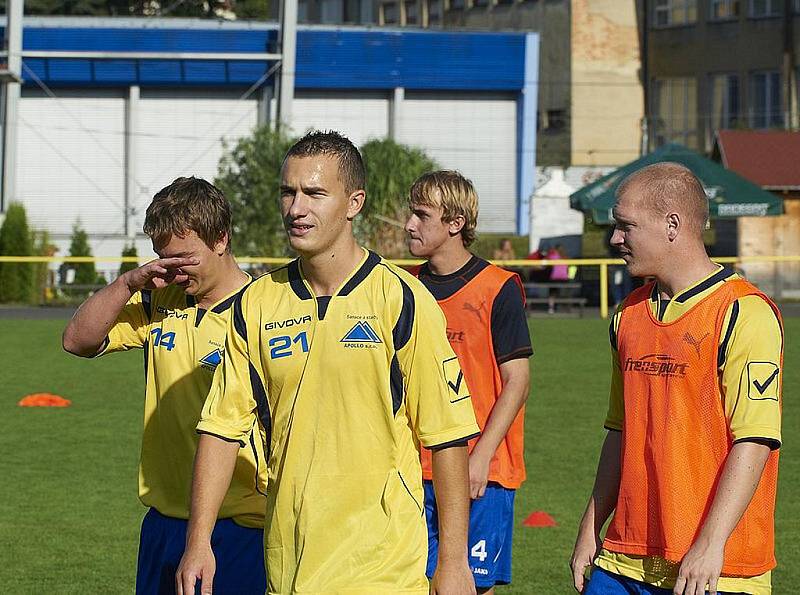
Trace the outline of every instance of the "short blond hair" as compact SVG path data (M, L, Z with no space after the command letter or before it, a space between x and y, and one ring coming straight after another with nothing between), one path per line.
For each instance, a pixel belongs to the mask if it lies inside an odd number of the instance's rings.
M460 232L465 246L471 245L475 241L478 212L478 197L472 182L457 171L449 170L441 170L423 174L413 183L409 195L409 204L441 208L443 212L442 221L453 222L459 216L463 216L465 223Z

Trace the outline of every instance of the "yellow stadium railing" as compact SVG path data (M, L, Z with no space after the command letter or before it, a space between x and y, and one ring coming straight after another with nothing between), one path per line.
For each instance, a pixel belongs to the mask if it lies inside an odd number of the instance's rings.
M499 266L515 268L550 266L599 266L599 298L600 314L602 318L607 318L609 313L608 292L608 267L614 265L625 265L622 259L599 258L591 259L529 260L525 259L491 261ZM120 263L125 262L144 263L148 259L141 257L110 257L32 256L0 256L0 263ZM772 263L800 263L800 255L789 255L785 256L758 256L714 257L714 261L721 264L739 264L755 262ZM282 265L291 259L283 257L237 257L238 263L247 264ZM422 260L412 259L393 259L392 263L402 266L421 264Z

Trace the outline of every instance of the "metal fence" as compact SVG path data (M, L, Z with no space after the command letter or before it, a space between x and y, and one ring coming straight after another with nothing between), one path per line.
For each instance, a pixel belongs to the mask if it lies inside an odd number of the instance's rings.
M800 300L800 255L784 256L760 256L714 257L715 262L732 266L776 300ZM575 280L580 286L584 296L593 297L592 303L598 305L601 318L608 318L610 306L610 272L621 271L624 266L623 259L598 259L520 260L492 261L499 266L520 271L524 278L526 269L557 266L575 267L571 272ZM78 257L0 256L0 263L96 263L120 263L124 262L143 263L149 259L140 257ZM237 262L250 268L265 270L288 262L289 258L257 257L237 257ZM423 262L419 260L402 259L390 261L400 266L412 266Z

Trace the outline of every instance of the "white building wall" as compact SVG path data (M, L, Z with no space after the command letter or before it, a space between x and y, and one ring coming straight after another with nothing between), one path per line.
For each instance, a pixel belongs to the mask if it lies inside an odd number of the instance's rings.
M297 135L301 135L312 129L340 131L359 147L372 138L385 138L389 132L389 97L388 93L364 92L348 92L340 91L328 92L298 91L293 104L293 132Z
M33 228L49 230L56 245L68 240L73 226L78 219L87 233L97 237L124 233L124 121L125 105L121 92L109 90L59 91L57 99L40 92L26 89L20 102L17 171L17 196L25 207L30 224Z
M131 228L140 234L135 241L140 256L152 256L149 239L141 235L145 211L154 193L179 176L193 175L214 179L223 150L222 138L232 144L240 137L250 134L257 124L257 102L254 98L239 100L240 91L184 89L142 89L135 106L134 130L125 131L127 90L88 89L73 91L56 89L57 99L26 88L20 106L18 192L34 228L49 230L62 255L67 254L72 225L79 218L89 235L95 256L119 256L126 242L124 222L126 133L133 136L133 184ZM517 107L515 94L406 92L395 121L394 136L397 141L422 148L444 168L457 169L474 181L480 197L479 231L513 233L516 228L516 156ZM295 135L312 128L338 129L360 146L371 139L389 136L393 92L340 91L320 92L298 91L293 110ZM117 264L100 265L101 270L114 271Z
M257 101L253 99L239 99L241 92L168 89L150 90L142 89L137 120L135 163L136 194L132 203L134 210L133 228L140 232L144 222L145 211L154 194L178 177L195 175L213 181L217 174L219 161L223 153L223 140L233 146L237 139L250 134L257 124Z
M517 210L517 104L515 95L480 93L422 93L407 91L400 114L397 140L422 148L444 168L458 170L475 184L479 197L479 212L478 231L515 234Z

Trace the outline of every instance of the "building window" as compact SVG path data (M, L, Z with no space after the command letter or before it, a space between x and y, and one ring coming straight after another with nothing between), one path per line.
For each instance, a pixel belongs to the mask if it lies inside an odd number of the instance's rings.
M449 9L452 10L460 10L465 8L465 0L450 0L449 5Z
M483 8L489 6L489 0L472 0L472 4L471 2L472 7L477 8Z
M710 5L710 16L711 20L725 20L735 18L739 16L740 4L739 0L711 0Z
M297 7L297 19L298 23L308 23L308 0L299 0Z
M380 5L379 16L381 25L394 25L399 24L399 10L397 2L385 2Z
M750 77L750 125L754 128L770 128L783 126L783 115L781 107L781 77L778 71L754 72Z
M538 111L538 127L539 131L545 134L555 134L564 131L567 125L567 111L563 109L552 109L544 111Z
M320 5L320 24L340 24L343 20L344 15L343 0L321 0Z
M777 16L781 14L781 5L784 0L749 0L749 16L756 18Z
M697 86L695 78L666 78L654 80L653 98L654 104L652 112L654 116L653 127L655 145L659 146L671 142L676 142L691 148L698 148L697 119Z
M442 10L442 0L427 0L424 6L426 7L427 15L427 22L422 24L425 26L437 26L441 24Z
M416 0L407 0L404 2L405 16L402 23L404 25L419 25L419 14L418 5Z
M793 0L793 11L796 15L800 13L800 0Z
M711 98L711 107L710 111L711 119L710 127L712 132L722 129L736 128L739 124L740 118L740 100L739 77L733 74L718 74L710 76Z
M653 15L655 27L660 27L682 25L695 23L697 19L697 4L696 0L655 0Z

